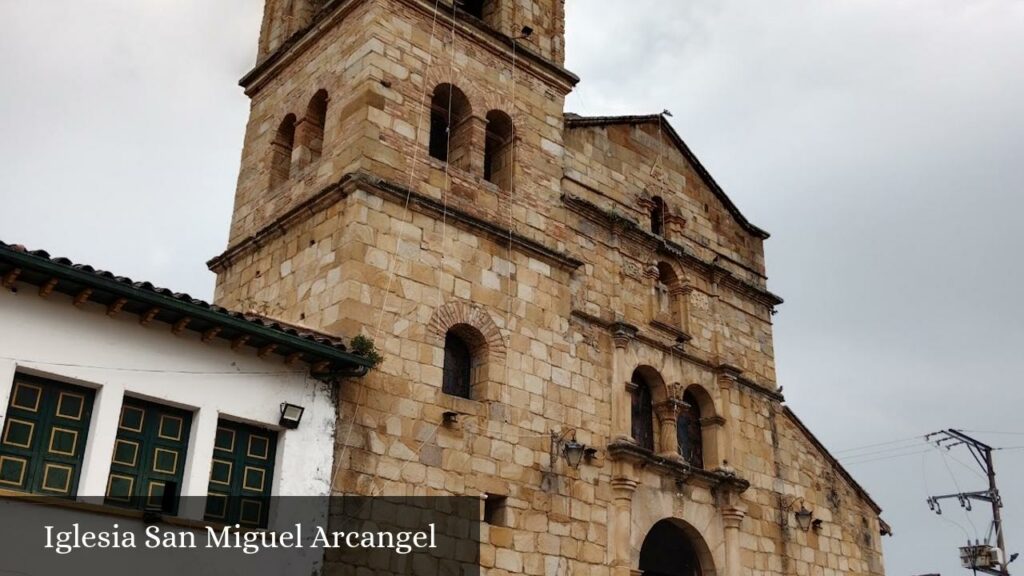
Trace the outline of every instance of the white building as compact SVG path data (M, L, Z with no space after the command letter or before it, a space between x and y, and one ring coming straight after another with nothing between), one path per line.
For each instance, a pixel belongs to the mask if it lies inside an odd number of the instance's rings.
M271 496L328 496L331 489L336 419L335 387L339 378L365 374L372 362L349 351L339 340L257 316L232 312L171 292L0 242L0 436L0 505L23 504L25 493L50 496L46 509L67 508L77 513L104 514L141 521L145 510L161 509L163 521L198 526L208 523L262 527L292 520L271 506ZM281 413L288 408L304 410L296 428Z

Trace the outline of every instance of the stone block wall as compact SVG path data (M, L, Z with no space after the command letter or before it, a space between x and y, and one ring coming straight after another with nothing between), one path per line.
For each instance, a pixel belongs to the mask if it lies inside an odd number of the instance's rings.
M352 0L339 2L282 56L260 66L245 82L253 100L228 251L216 260L218 304L259 312L338 335L373 337L385 362L367 377L341 381L333 490L339 493L401 495L466 494L493 498L504 507L483 530L482 556L487 575L568 573L624 576L640 570L645 539L663 521L670 521L693 545L704 576L827 576L882 573L878 509L783 405L776 386L770 315L779 300L767 291L761 234L738 219L692 161L664 139L663 126L639 121L568 127L561 111L573 78L527 54L513 73L508 43L474 21L433 15L420 0ZM282 117L300 113L320 88L330 93L322 157L284 185L270 190L266 152ZM456 84L472 109L467 162L458 169L428 156L429 97L435 85ZM515 184L510 193L484 180L480 167L486 116L491 109L508 112L516 124ZM442 393L445 332L469 333L474 355L471 399ZM657 405L654 451L639 450L631 438L631 376L637 368L650 377ZM677 453L674 409L685 390L698 397L705 469L690 468ZM574 471L553 451L551 434L570 433L597 452ZM518 1L514 5L558 31L549 51L560 54L561 2ZM799 498L823 522L811 533L794 529L792 511ZM661 236L648 231L651 196L663 197L669 217ZM445 424L444 412L455 412L458 422ZM533 43L551 35L544 24Z

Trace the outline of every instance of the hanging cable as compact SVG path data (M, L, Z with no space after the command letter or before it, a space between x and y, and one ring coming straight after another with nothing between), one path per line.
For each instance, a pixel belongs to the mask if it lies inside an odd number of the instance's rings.
M929 487L927 471L927 460L929 455L934 453L931 451L926 451L922 457L922 479L924 487L924 494L928 495L932 493ZM963 534L966 540L970 541L970 533L962 525L951 519L945 516L940 514L939 518L943 521L959 529Z
M434 41L436 37L440 0L435 0L433 11L426 68L421 78L421 95L418 115L414 133L413 148L404 204L402 222L406 221L408 217L412 190L417 167L420 147L419 137L422 127L426 107L427 85L427 73L433 65L434 53ZM389 255L388 278L373 339L384 350L384 344L380 339L387 303L393 284L398 255L397 247L401 244L406 228L402 227L399 232L395 254ZM341 452L335 460L331 483L332 489L341 470L344 459L348 452L352 433L354 429L364 393L367 386L361 383L352 409L351 422L345 434Z
M942 458L943 463L951 478L958 493L963 493L964 491L957 480L955 475L949 465L946 452L939 450L938 451ZM962 508L963 512L975 535L975 540L979 539L977 528L970 516L969 512L966 508Z

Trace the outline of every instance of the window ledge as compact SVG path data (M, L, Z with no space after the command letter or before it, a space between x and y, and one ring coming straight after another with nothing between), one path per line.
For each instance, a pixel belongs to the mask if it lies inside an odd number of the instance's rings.
M428 155L427 161L431 168L444 171L445 169L453 181L477 185L486 191L497 194L508 192L498 185L485 179L485 178L467 170L451 165L447 162Z
M687 343L693 339L688 333L672 324L660 318L649 321L651 326L674 337L678 343L683 344Z
M750 485L749 481L739 477L735 473L720 469L710 471L698 468L686 463L680 459L670 458L657 454L632 442L619 440L608 445L607 450L610 459L631 462L642 467L651 467L663 475L674 477L677 482L701 486L712 489L723 488L740 493L746 491Z
M73 500L56 497L33 494L3 489L0 489L0 500L9 500L55 507L78 512L136 520L145 522L145 514L142 510L125 508L82 500ZM160 514L158 523L195 530L204 530L208 527L219 531L227 525L203 520L197 520ZM102 498L93 498L98 502L102 502ZM248 528L241 531L250 531Z

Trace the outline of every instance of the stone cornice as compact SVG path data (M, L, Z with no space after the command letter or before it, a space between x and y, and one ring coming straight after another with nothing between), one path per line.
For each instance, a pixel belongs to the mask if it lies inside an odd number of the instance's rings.
M318 12L309 26L296 32L279 47L261 60L239 82L248 96L252 97L284 68L315 44L317 40L354 10L359 5L369 0L329 0ZM553 62L519 44L515 48L518 61L523 69L532 73L543 81L558 87L566 94L580 81L579 77ZM464 37L470 37L483 47L496 55L510 59L514 40L476 19L460 15L456 20L458 34ZM398 0L430 17L434 17L435 3L423 0ZM437 25L442 29L451 29L453 16L449 10L437 10Z
M389 182L364 172L354 172L346 175L339 181L326 187L306 200L298 204L251 236L233 245L220 255L207 262L210 271L220 273L240 258L250 254L269 241L282 235L291 228L346 197L358 188L365 187L389 199L408 204L411 210L432 215L446 214L447 221L504 243L509 243L521 251L562 269L572 271L582 266L583 262L522 235L442 203L430 197Z
M666 240L643 229L637 222L626 216L606 210L583 198L565 193L561 196L563 203L571 210L595 222L621 231L621 235L643 246L654 249L660 254L677 258L684 261L708 276L715 276L722 283L766 306L773 308L783 303L783 299L767 290L759 287L738 277L715 260L706 261L693 254L683 246Z
M426 214L437 215L446 214L447 221L459 224L468 229L504 243L510 243L521 251L564 270L571 271L583 266L584 262L568 254L551 248L502 226L484 220L425 195L368 174L361 172L352 176L353 185L364 185L402 202L408 201L410 209Z
M682 349L674 345L669 345L644 333L634 326L626 323L606 320L575 308L570 313L572 317L608 331L615 340L616 336L615 328L623 326L630 327L631 331L621 333L619 338L627 344L631 341L635 341L692 363L720 375L726 376L740 386L757 394L779 402L784 402L784 397L767 385L744 376L738 368Z
M673 477L679 482L698 485L717 490L726 490L737 493L742 493L750 487L750 482L733 474L719 470L711 471L698 468L677 459L656 454L631 442L623 441L617 441L608 445L606 451L610 459L629 461L645 467L649 466L661 473Z

